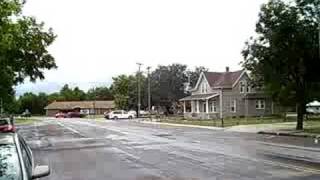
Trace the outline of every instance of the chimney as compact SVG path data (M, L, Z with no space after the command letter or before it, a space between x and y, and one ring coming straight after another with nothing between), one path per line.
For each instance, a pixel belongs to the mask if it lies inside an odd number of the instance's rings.
M229 67L227 66L226 68L226 72L229 72Z

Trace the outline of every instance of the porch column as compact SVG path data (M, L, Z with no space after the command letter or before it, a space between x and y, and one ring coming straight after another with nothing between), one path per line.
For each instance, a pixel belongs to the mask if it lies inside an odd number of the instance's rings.
M210 100L206 99L206 113L209 113L209 101Z
M199 100L197 100L196 103L196 108L197 106L196 112L199 113L200 113L199 102Z
M220 91L220 117L222 120L223 116L223 107L224 109L223 104L223 97L222 88Z
M184 101L183 108L183 113L186 113L186 101Z
M195 101L191 100L191 113L194 113L194 102Z

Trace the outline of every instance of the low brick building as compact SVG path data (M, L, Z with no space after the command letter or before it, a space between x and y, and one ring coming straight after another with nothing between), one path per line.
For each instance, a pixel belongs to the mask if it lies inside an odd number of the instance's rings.
M54 116L56 113L61 112L66 112L79 111L86 114L93 114L100 115L107 111L112 111L115 107L114 101L55 101L45 107L47 117L48 116Z

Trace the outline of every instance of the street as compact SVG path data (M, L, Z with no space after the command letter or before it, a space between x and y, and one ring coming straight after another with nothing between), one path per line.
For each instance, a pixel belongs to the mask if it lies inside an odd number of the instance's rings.
M201 180L229 179L233 180L252 179L280 179L284 180L301 179L307 180L312 179L320 179L320 148L316 148L311 139L302 139L270 136L246 133L226 132L222 130L216 130L148 124L125 120L111 121L97 121L82 119L54 119L46 118L33 125L19 127L19 132L26 140L32 149L34 154L36 163L48 163L51 167L51 175L45 179L55 179L67 180L71 179L82 180L101 180L105 179L112 180Z

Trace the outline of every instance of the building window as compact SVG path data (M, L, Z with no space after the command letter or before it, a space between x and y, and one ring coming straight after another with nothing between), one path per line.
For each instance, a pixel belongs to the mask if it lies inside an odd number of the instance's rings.
M247 85L246 90L247 93L250 93L251 91L251 86L249 85Z
M240 84L240 93L245 93L245 82L241 81Z
M206 83L202 83L201 86L200 90L201 88L201 93L204 94L208 92L208 87Z
M230 107L232 108L230 109L232 113L233 112L236 112L236 100L232 100L234 101L231 101Z
M215 112L213 113L217 112L217 110L216 101L213 101L212 104L211 108L211 112Z
M256 109L265 109L265 100L256 100Z

